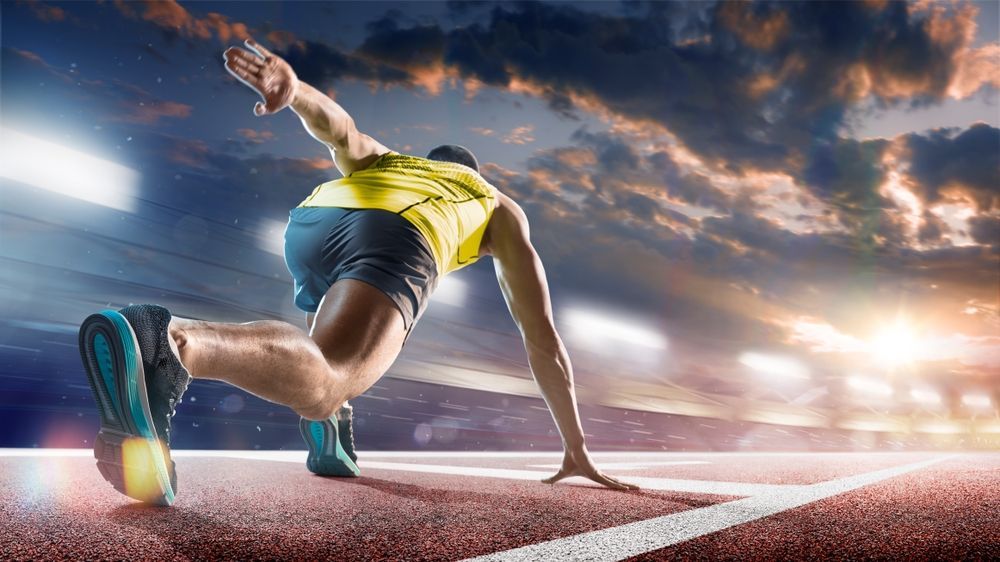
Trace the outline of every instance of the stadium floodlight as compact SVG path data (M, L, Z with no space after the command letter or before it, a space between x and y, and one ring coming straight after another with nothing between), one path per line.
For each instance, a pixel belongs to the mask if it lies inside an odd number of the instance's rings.
M739 359L740 363L749 367L753 370L765 375L774 375L782 378L797 379L808 379L810 375L808 369L799 362L790 358L753 352L746 352L741 355Z
M984 394L968 393L962 395L962 403L967 406L977 408L989 408L991 405L990 397Z
M667 340L664 336L653 329L640 325L632 319L620 318L604 313L576 308L571 308L564 311L564 317L566 321L573 329L573 333L587 340L603 340L607 338L660 350L667 348Z
M925 404L941 404L942 399L940 394L932 390L921 388L911 388L911 397L917 402Z
M284 256L284 234L287 224L286 222L264 218L259 220L256 236L258 240L258 247L266 252L280 256Z
M70 148L7 128L0 128L0 176L5 178L60 194L128 212L134 211L140 176L135 170Z
M914 422L912 427L913 431L921 433L941 434L942 435L952 434L952 435L966 432L968 428L959 422L953 421L932 420L934 421L922 421Z
M893 393L893 389L890 385L880 381L858 376L850 376L847 380L848 386L853 390L861 394L872 395L882 397L890 397Z
M462 280L457 278L452 275L441 278L431 297L431 301L438 302L458 307L464 306L468 288L467 284Z

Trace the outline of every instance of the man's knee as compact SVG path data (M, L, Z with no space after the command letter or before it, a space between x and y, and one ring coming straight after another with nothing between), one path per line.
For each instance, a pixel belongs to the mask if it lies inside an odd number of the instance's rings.
M346 377L344 373L328 363L324 365L323 373L315 378L311 388L303 388L297 405L293 407L294 411L306 419L319 420L329 419L346 398L339 397L343 392L343 383Z
M378 379L384 372L366 372L361 368L349 371L344 371L331 367L332 375L327 382L313 389L303 401L305 405L294 409L298 414L307 419L320 420L329 419L346 402L363 393L368 387L365 381Z
M304 418L312 420L324 420L332 417L339 407L336 403L337 399L333 397L332 388L335 385L329 384L322 388L319 388L312 392L302 406L294 408L297 413ZM343 400L339 401L342 405Z

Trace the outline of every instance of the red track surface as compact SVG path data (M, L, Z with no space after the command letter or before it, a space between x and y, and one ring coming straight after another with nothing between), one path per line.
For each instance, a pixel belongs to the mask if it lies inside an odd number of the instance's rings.
M532 466L558 462L558 457L496 458L361 457L361 479L329 479L312 476L302 464L260 460L178 457L179 499L172 508L143 507L116 492L99 476L92 459L84 457L0 457L0 559L336 559L340 560L413 559L451 560L482 555L728 502L735 497L653 490L625 493L571 484L548 486L533 481L365 468L365 461L550 471ZM639 559L797 558L1000 559L1000 455L967 454L811 503L644 554ZM770 484L810 484L942 456L938 454L666 455L655 461L703 461L709 464L609 470L625 479L631 476ZM600 456L602 462L652 462L653 457Z

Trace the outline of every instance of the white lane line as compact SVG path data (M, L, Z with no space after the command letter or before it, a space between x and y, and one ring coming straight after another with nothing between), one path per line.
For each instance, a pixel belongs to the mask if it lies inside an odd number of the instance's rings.
M535 544L470 559L470 561L577 560L599 561L619 560L657 550L688 540L772 515L932 465L957 456L951 455L778 492L714 505L615 527Z
M73 449L39 448L0 448L0 457L86 457L88 456L93 457L93 449Z
M710 464L710 461L653 461L651 462L633 462L629 463L601 462L599 467L603 470L638 470L661 466L686 465ZM552 469L557 470L561 468L561 464L535 464L531 465L526 465L530 468L535 468Z
M882 457L888 458L923 453L931 453L931 451L916 451L903 453L891 452L728 452L636 451L589 451L594 458L621 458L625 456L631 459L706 458L740 457L745 458L802 457L817 458L854 456L867 459ZM357 451L362 458L454 458L459 459L502 458L562 458L564 452L548 451L405 451L363 451ZM54 448L0 448L0 457L9 456L86 456L92 454L92 448L82 448L58 449ZM186 456L216 456L220 453L232 452L254 454L305 454L305 449L283 451L231 450L191 450L173 449L171 454L180 454Z
M625 480L648 490L654 490L743 497L764 494L769 494L802 487L798 485L777 485L752 483L628 476ZM390 462L367 460L370 456L362 453L359 457L359 468L365 469L507 479L537 481L551 476L552 472L464 466ZM304 464L307 453L303 451L200 450L176 450L171 453L173 458L228 458ZM92 456L92 451L88 449L0 449L0 456ZM574 477L565 481L599 488L599 485L581 477ZM420 453L410 453L410 459L439 456ZM605 463L597 462L602 468Z

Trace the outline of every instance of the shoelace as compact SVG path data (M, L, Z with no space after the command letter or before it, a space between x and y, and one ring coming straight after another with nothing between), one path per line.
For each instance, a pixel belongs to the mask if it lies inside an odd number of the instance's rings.
M336 417L338 422L338 430L340 434L341 446L345 446L345 442L349 445L350 451L354 451L353 425L352 420L353 409L349 404L345 403L337 413ZM339 423L345 421L349 423Z

